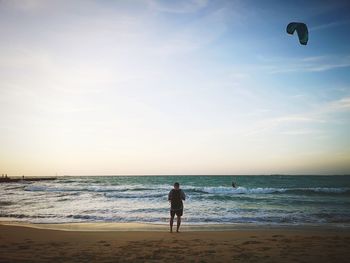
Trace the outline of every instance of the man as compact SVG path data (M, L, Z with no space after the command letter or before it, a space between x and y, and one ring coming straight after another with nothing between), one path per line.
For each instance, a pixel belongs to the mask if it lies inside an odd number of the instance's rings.
M183 214L183 202L181 201L185 200L185 192L180 189L180 185L177 181L175 184L174 182L174 189L173 189L169 192L168 199L171 205L170 214L170 231L171 233L173 228L173 224L175 213L177 217L177 228L176 232L179 232L179 230L181 222L181 217Z

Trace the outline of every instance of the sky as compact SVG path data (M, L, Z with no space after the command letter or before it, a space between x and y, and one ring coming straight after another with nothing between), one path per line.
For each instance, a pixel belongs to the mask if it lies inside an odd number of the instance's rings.
M132 1L90 0L0 0L0 173L11 175L45 176L58 175L119 175L270 174L350 174L350 5L348 1L307 1L193 0L169 1L147 0ZM309 43L305 46L300 45L296 36L285 33L287 24L293 21L306 23L309 29Z

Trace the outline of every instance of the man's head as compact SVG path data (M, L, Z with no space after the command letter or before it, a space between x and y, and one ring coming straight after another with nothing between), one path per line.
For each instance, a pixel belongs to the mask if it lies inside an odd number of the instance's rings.
M174 185L174 189L177 189L175 190L179 189L180 186L178 182L175 182Z

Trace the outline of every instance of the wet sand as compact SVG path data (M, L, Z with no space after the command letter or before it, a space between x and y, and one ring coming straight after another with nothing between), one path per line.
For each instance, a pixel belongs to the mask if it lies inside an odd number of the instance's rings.
M169 233L166 226L153 226L141 224L105 224L101 223L89 224L27 225L22 224L2 225L0 227L0 262L172 262L289 262L348 262L350 255L350 233L348 229L296 228L253 228L230 229L222 228L211 231L207 228L198 228L184 227L182 233ZM53 230L55 226L61 230Z

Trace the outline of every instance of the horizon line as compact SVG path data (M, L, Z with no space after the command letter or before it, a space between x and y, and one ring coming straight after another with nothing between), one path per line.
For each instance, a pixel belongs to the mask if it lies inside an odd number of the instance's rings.
M118 174L114 175L98 174L85 174L71 175L67 174L63 175L27 175L29 176L23 175L9 175L7 174L8 177L23 177L21 176L30 177L90 177L88 176L95 177L116 177L141 176L139 177L146 176L199 176L350 176L350 174L316 174L312 173L314 174Z

